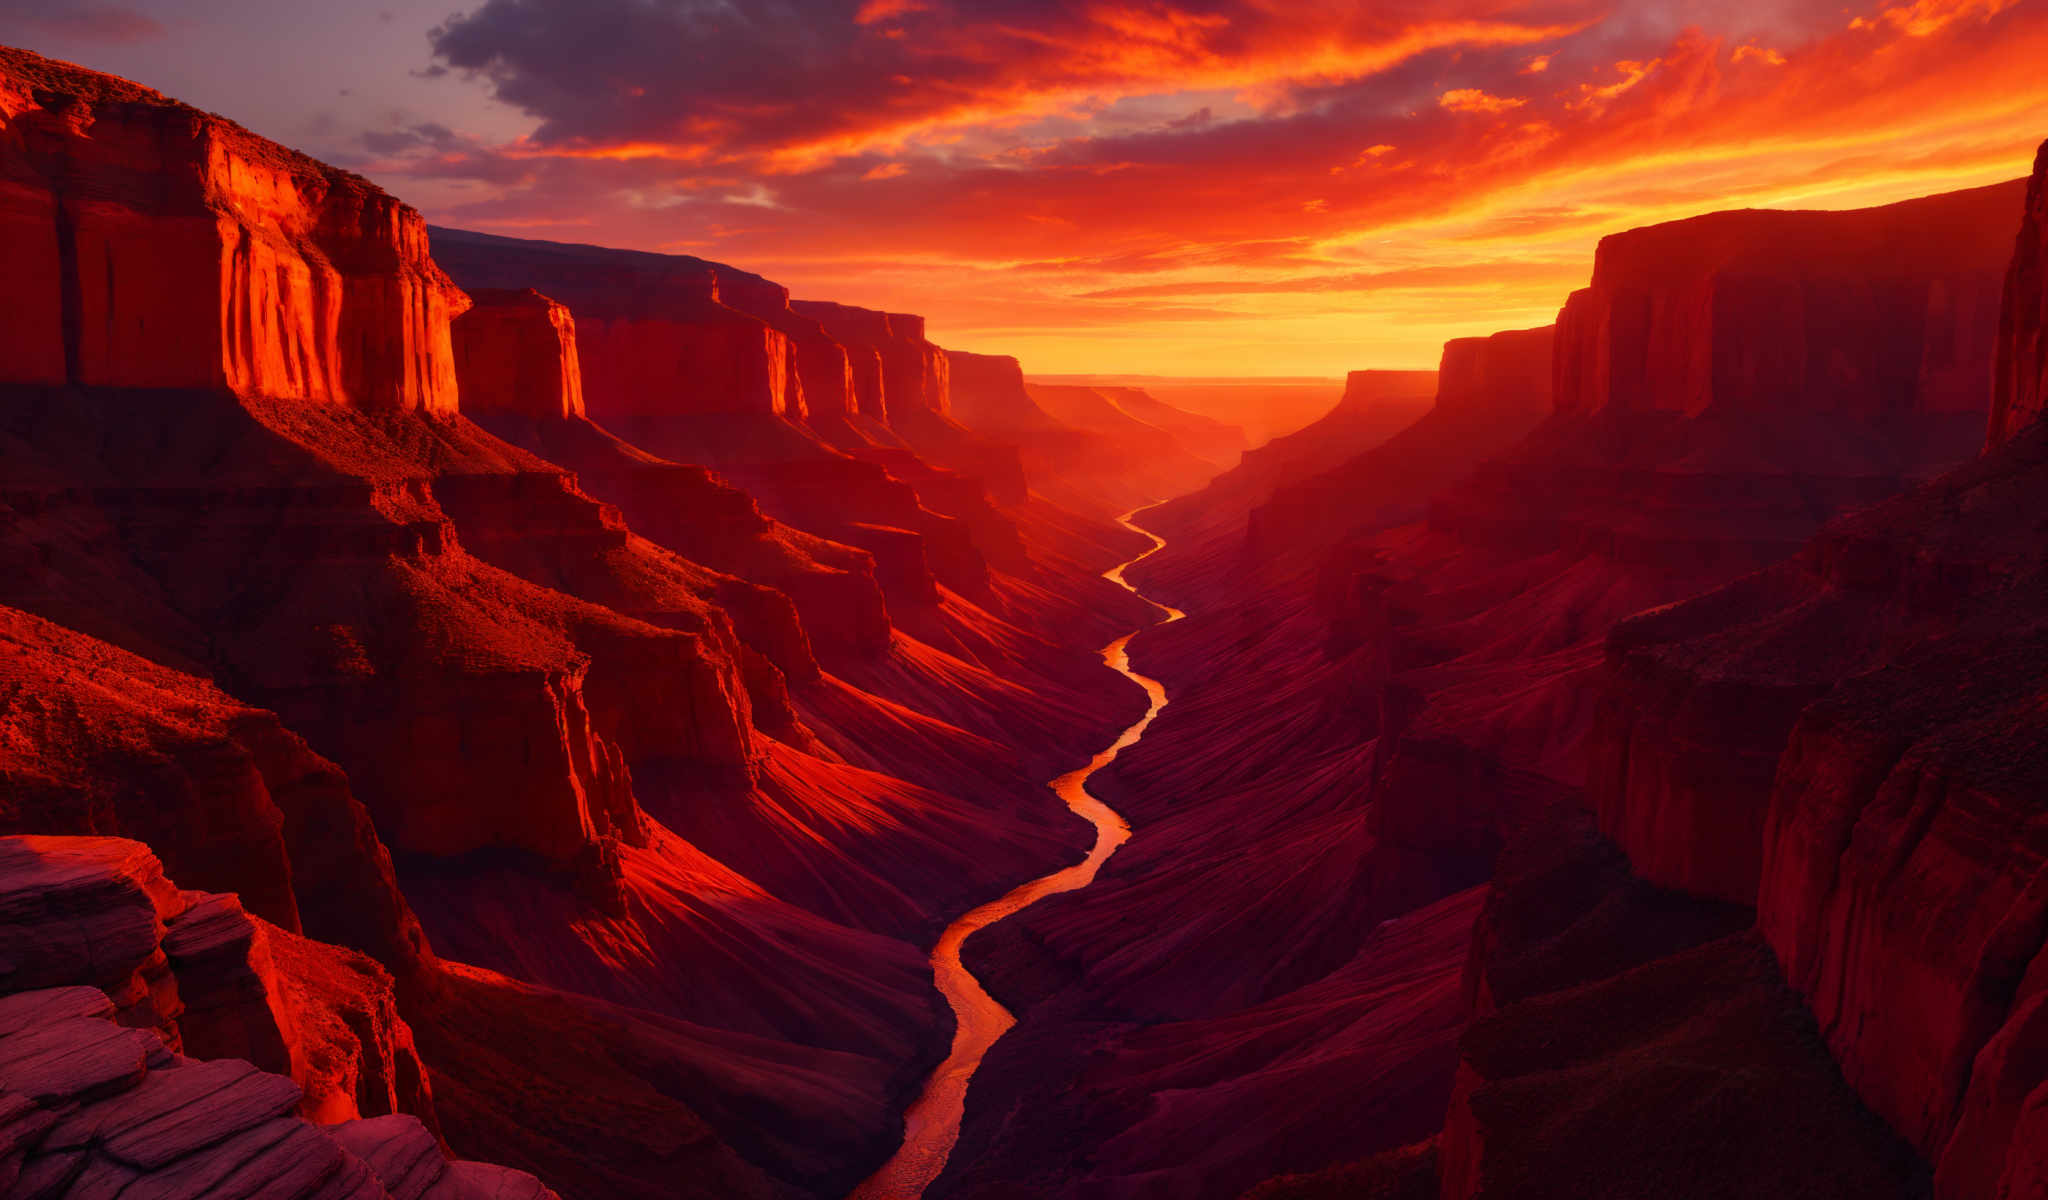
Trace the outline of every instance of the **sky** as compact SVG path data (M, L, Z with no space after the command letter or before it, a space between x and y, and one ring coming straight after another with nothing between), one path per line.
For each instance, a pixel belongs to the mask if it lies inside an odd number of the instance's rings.
M1432 367L1446 338L1545 324L1588 275L1602 234L1733 206L1851 208L2024 176L2048 127L2048 0L1156 0L468 0L136 0L0 0L0 41L127 76L373 179L441 223L497 233L701 255L779 279L801 296L926 314L933 338L952 348L1019 355L1028 371L1311 377L1365 367Z

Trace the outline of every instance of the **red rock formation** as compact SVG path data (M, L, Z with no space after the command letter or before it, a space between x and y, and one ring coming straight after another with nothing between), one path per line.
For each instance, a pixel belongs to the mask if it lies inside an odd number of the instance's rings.
M230 122L172 102L145 88L10 49L0 59L0 137L5 143L4 257L27 265L17 299L33 317L0 340L0 381L142 388L227 388L243 395L340 403L372 411L454 411L457 396L446 322L466 301L428 257L425 225L417 214L360 179L269 143Z
M863 414L894 423L903 408L913 407L944 416L950 409L950 375L948 353L926 339L924 318L906 314L893 314L830 302L794 301L791 306L795 313L818 322L828 334L853 350L872 350L880 362L880 404L871 404L863 393L859 409Z
M1019 361L1013 357L950 351L951 414L963 424L988 434L1000 436L1054 431L1062 428L1059 422L1037 405L1028 393Z
M1345 399L1329 418L1258 452L1264 474L1283 476L1272 485L1271 500L1252 511L1245 527L1250 552L1268 557L1294 547L1329 543L1353 531L1395 524L1419 512L1425 501L1528 433L1552 410L1551 369L1554 327L1448 341L1443 350L1433 408L1393 436L1373 433L1401 414L1382 403L1369 406L1352 398L1354 390L1373 387L1372 373L1354 372ZM1349 431L1353 422L1367 422L1365 438ZM1330 462L1349 449L1357 455Z
M1994 390L1988 440L1994 447L2040 417L2048 403L2048 143L2043 143L2027 193L2021 227L2006 279L1994 377Z
M572 311L587 409L597 420L611 422L646 413L743 414L800 417L805 412L797 352L789 335L750 313L721 301L728 269L699 259L510 239L438 228L432 231L436 260L472 290L537 290Z
M2003 185L1851 213L1752 211L1720 213L1609 236L1600 245L1591 286L1573 295L1560 317L1555 393L1561 413L1666 412L1697 416L1713 408L1758 412L1793 409L1881 417L1910 413L1976 412L1983 403L1984 368L1992 353L1998 292L1994 280L2011 254L2007 231L2020 210L2019 185Z
M582 373L577 354L574 320L566 307L530 289L515 291L476 290L469 293L473 306L452 325L456 364L465 412L480 410L505 411L540 419L555 418L570 419L583 416Z
M120 1191L136 1193L286 1195L331 1200L484 1200L549 1200L556 1195L529 1174L488 1164L447 1161L433 1134L412 1117L389 1116L325 1129L295 1115L301 1095L291 1080L236 1060L203 1061L173 1053L153 1033L113 1026L106 996L89 987L73 986L0 996L0 1068L9 1080L9 1104L0 1109L0 1186L21 1196L82 1198Z
M240 1059L301 1084L304 1114L329 1121L403 1110L433 1121L432 1100L407 1027L396 1013L391 977L359 956L296 936L247 915L235 896L179 891L146 846L109 838L0 837L0 936L10 966L0 991L87 985L107 994L120 1024L156 1030L171 1047L198 1059ZM356 959L370 973L354 989L337 987L333 970L315 968L332 959Z

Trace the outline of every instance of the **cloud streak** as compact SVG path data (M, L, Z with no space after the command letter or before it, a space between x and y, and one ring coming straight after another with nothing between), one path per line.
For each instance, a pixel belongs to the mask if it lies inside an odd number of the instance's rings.
M1760 0L1735 6L1683 0L1350 4L1264 0L998 0L972 5L951 0L773 0L742 6L703 0L489 0L433 32L433 62L477 77L534 123L524 139L491 145L427 124L366 139L358 164L452 223L527 230L726 258L816 294L930 314L936 334L968 348L1024 350L1043 369L1335 371L1346 366L1429 363L1445 337L1543 320L1583 276L1600 233L1735 204L1867 204L2016 176L2048 126L2048 12L2004 0ZM1214 309L1165 303L1212 296Z

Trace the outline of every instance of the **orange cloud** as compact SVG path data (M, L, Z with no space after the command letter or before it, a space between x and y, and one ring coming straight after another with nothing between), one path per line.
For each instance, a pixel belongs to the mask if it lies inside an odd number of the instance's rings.
M1610 22L1573 0L1461 0L1458 17L1408 20L1336 2L1278 6L1223 0L1208 4L932 0L913 12L876 2L860 14L914 31L894 52L860 40L812 76L742 80L702 105L698 83L672 84L673 52L643 70L630 45L598 64L523 66L503 79L543 124L533 137L500 149L401 140L363 166L450 224L491 223L622 245L684 244L818 295L930 315L935 338L964 348L1020 353L1033 370L1315 374L1362 366L1428 365L1444 338L1544 322L1585 275L1603 233L1727 206L1860 206L2019 176L2048 125L2048 6L2003 0L1849 0L1781 0L1769 20L1658 26L1650 9ZM780 95L808 95L825 116L793 112ZM621 101L620 81L647 89L636 110ZM546 7L550 0L519 0L493 20ZM732 72L758 69L736 49Z
M1439 98L1439 105L1444 109L1455 112L1498 114L1523 107L1528 103L1525 99L1494 96L1478 88L1462 88L1444 92Z

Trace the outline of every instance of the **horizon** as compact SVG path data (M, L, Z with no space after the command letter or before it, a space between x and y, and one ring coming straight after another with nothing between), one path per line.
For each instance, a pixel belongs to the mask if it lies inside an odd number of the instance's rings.
M370 10L172 0L123 5L3 0L0 41L127 77L367 177L440 223L500 234L696 255L769 276L801 295L925 315L943 345L1018 357L1033 373L1228 376L1239 361L1284 362L1285 375L1339 377L1353 369L1427 369L1448 339L1545 324L1589 274L1600 235L1715 210L1750 207L1858 208L2013 179L2026 172L2048 86L2048 10L2016 0L1760 0L1731 9L1698 1L1482 0L1382 14L1336 4L1284 13L1242 0L1127 8L1074 2L959 8L939 0L785 1L743 12L617 0L490 0L461 10L401 0Z

